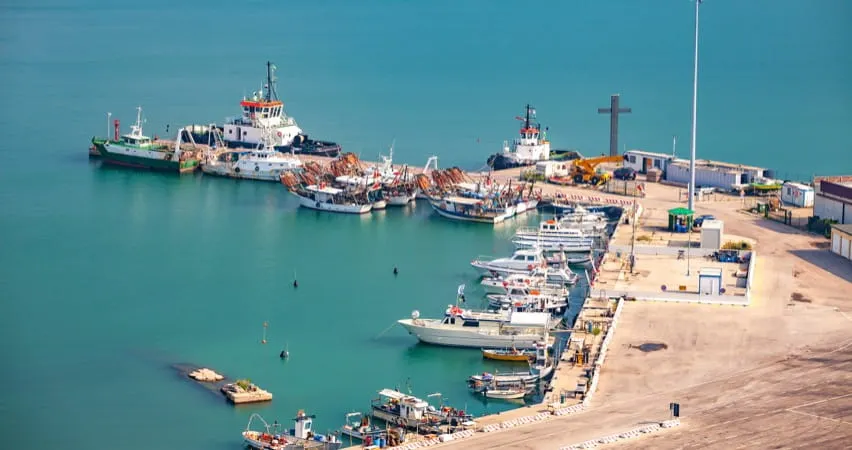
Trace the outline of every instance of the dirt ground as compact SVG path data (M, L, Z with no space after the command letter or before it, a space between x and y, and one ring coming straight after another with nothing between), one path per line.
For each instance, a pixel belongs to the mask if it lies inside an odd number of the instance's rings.
M554 449L634 428L642 424L669 419L668 403L680 402L682 426L637 439L621 441L608 447L669 449L680 448L724 449L737 448L850 448L852 441L852 263L826 250L827 239L738 211L742 201L735 197L715 196L716 200L696 204L697 214L712 214L724 221L725 232L755 240L758 259L751 307L706 305L628 302L614 336L596 394L588 411L496 433L478 433L476 437L439 446L476 449ZM678 188L649 183L642 205L649 210L667 210L677 205ZM635 347L647 343L659 343L659 350L644 352Z

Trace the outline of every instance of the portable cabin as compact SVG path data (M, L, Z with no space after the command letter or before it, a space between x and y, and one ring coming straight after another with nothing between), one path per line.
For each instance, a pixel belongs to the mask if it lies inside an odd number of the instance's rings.
M701 268L699 271L699 291L700 295L709 295L716 296L721 294L722 286L722 268Z
M717 250L721 248L723 237L723 222L719 220L704 220L701 225L700 246L702 248L712 249Z
M798 183L792 182L787 182L782 185L781 194L781 198L784 203L799 207L813 207L814 203L814 190L812 187Z
M662 172L665 172L668 164L673 158L672 155L660 153L650 152L639 150L630 150L625 153L624 166L633 168L637 173L645 174L652 169L658 169Z

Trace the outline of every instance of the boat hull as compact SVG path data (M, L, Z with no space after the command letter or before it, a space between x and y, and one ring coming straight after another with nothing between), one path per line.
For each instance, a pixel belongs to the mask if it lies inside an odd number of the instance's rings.
M280 182L280 173L271 173L263 171L237 171L227 167L216 165L206 164L202 164L201 169L203 173L211 175L236 179L246 179L260 181Z
M585 241L573 242L567 241L545 240L519 238L515 238L511 241L517 249L540 248L544 250L553 251L578 252L588 252L592 250L593 246L592 241Z
M496 349L513 347L518 349L534 348L537 342L541 340L541 336L537 335L484 334L474 330L452 329L428 327L418 325L410 318L397 321L412 335L422 342L435 345L454 347Z
M92 139L94 150L90 150L90 153L97 153L98 157L106 164L143 169L180 173L191 172L197 169L199 165L199 161L193 158L182 161L174 161L170 159L166 159L169 153L153 150L145 150L133 149L114 144L104 140Z
M392 195L388 197L387 204L389 206L405 206L415 200L416 194L412 194L408 195Z
M454 220L482 223L495 224L500 223L513 216L514 212L514 208L509 208L504 212L499 214L484 216L475 216L449 210L441 207L441 201L429 198L429 203L436 212L443 217Z
M498 399L507 400L522 399L526 395L525 391L515 390L484 390L483 393L484 396L491 399Z
M493 360L501 361L524 362L528 362L530 358L530 354L522 353L518 354L498 353L500 352L492 351L487 349L483 349L482 354L483 358ZM534 354L532 356L534 359Z
M373 202L372 205L372 210L381 210L386 209L386 208L388 204L386 200L378 200L380 201Z
M372 204L367 204L363 205L355 204L345 205L330 203L319 202L309 198L301 196L298 193L292 192L299 200L302 207L322 211L350 214L362 214L369 213L372 208Z

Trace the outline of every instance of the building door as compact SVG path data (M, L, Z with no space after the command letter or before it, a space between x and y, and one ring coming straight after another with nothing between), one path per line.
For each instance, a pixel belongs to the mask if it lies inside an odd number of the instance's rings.
M841 241L839 233L834 233L832 236L832 252L837 253L835 254L840 254L840 247Z
M840 241L841 253L840 251L841 256L845 258L850 259L850 245L852 245L852 240L841 238Z

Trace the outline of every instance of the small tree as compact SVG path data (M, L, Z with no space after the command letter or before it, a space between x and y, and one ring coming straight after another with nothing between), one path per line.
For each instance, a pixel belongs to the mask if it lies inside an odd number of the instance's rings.
M591 333L594 335L592 336L598 336L601 332L601 328L597 326L596 326L592 329Z

